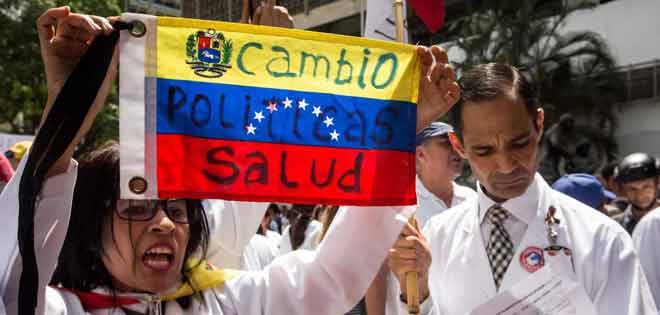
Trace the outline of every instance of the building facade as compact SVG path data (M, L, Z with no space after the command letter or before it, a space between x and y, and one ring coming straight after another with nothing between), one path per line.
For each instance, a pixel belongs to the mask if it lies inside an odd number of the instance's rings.
M185 0L183 6L182 14L184 17L211 20L215 20L233 22L238 22L240 19L243 0Z
M626 84L625 98L621 99L617 111L619 125L616 131L616 137L619 147L619 155L624 156L630 153L641 151L660 157L660 32L660 21L657 17L660 12L660 0L617 0L602 4L594 9L576 13L568 20L564 31L590 30L598 33L606 40L619 68L621 77Z
M183 0L124 0L123 4L126 12L131 12L140 13L163 16L182 16Z

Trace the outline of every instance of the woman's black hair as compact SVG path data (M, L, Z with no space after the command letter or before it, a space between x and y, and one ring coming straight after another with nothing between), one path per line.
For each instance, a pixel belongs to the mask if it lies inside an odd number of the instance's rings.
M289 231L292 248L294 250L298 249L302 245L305 240L305 232L311 221L313 219L315 207L314 205L308 205L294 204L291 210L292 212L297 213L293 220Z
M110 232L114 223L114 213L119 193L119 145L115 142L110 142L85 156L79 161L77 180L75 186L71 215L67 234L58 259L58 265L52 279L51 284L79 291L87 292L98 287L104 287L115 293L112 277L104 265L102 258L105 253L103 246L103 235L104 227L110 225ZM189 239L184 257L184 262L194 254L204 258L207 252L209 236L208 224L205 213L199 200L185 200L189 218ZM189 283L188 272L185 266L181 272L182 280ZM183 307L188 307L190 300L178 300Z

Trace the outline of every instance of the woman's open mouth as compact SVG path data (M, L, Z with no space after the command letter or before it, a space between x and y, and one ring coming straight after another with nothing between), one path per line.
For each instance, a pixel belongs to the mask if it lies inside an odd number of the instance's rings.
M143 263L148 267L154 269L158 271L165 271L170 269L174 264L174 251L170 245L157 244L152 247L146 251L142 258Z

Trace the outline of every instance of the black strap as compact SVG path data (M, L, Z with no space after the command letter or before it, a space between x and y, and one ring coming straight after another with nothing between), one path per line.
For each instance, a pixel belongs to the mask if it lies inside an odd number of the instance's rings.
M81 59L65 83L45 121L32 144L23 174L20 180L19 193L18 242L23 266L20 277L19 298L18 311L20 315L34 314L36 310L38 294L38 268L35 255L34 236L34 221L35 203L40 192L46 174L53 164L61 157L80 129L85 118L103 82L112 59L113 53L119 37L119 31L115 30L109 35L98 36L93 42L86 53ZM119 28L126 28L126 23Z

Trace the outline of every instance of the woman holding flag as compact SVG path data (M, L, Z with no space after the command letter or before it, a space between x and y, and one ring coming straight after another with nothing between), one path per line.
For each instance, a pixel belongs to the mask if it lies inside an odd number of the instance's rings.
M337 216L332 227L316 252L293 252L278 258L262 272L239 273L216 269L196 257L204 258L209 236L205 215L198 200L159 200L139 201L118 199L118 155L116 146L102 148L78 163L72 159L74 149L89 128L104 103L116 74L116 55L101 87L74 138L47 172L34 209L34 246L38 272L38 288L36 313L41 314L288 314L340 314L349 310L362 297L393 243L415 207L344 207ZM67 78L92 41L113 32L113 19L71 13L67 7L49 9L37 21L48 84L49 98L43 114L45 122ZM446 112L458 99L459 90L445 52L438 48L418 47L422 73L417 119L418 130ZM19 278L25 262L19 250L18 227L10 223L0 234L0 292L2 299L0 310L15 315L23 298L19 296ZM17 222L19 217L19 186L26 164L24 160L14 178L0 196L1 213L7 222ZM260 12L281 12L270 0ZM54 286L47 286L54 274Z

